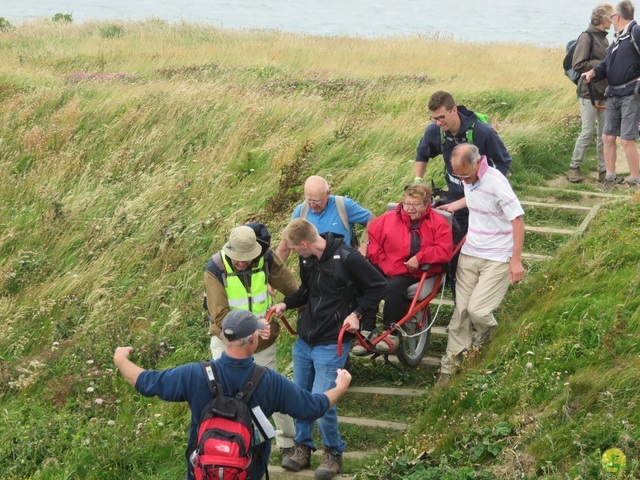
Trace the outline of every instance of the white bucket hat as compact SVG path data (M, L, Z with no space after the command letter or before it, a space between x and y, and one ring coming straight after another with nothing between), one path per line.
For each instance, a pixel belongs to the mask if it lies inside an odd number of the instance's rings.
M237 261L248 262L258 257L262 251L261 245L257 242L255 232L251 227L245 226L240 226L233 229L230 234L228 242L222 248L223 253L233 260Z

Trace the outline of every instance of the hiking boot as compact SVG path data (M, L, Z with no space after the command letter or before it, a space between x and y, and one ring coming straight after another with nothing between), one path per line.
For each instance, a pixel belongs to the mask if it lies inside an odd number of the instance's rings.
M281 465L282 467L285 462L289 461L290 457L294 454L295 447L283 447L285 448L281 448Z
M389 335L383 339L378 344L377 342L376 347L377 351L385 353L395 352L400 344L398 335Z
M580 176L580 171L579 167L575 167L577 168L569 168L569 169L566 175L567 180L571 182L572 183L577 183L582 182L583 179L581 175Z
M366 355L366 354L371 352L367 349L358 342L354 346L351 351L352 354L358 356ZM371 340L369 341L374 340L378 336L376 332L370 332L362 329L361 334L365 339Z
M315 471L314 477L318 479L323 479L330 480L338 474L342 472L342 467L343 463L342 454L337 454L332 447L325 447L322 462Z
M296 472L310 467L311 459L311 448L296 442L291 455L285 458L283 454L281 466L283 469Z

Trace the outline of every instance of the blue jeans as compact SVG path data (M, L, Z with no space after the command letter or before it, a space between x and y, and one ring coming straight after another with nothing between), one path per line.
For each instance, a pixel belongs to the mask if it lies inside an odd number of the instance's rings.
M302 388L313 393L322 393L334 387L338 369L344 367L350 347L350 342L344 343L342 357L337 356L337 344L312 347L299 337L292 349L294 376L294 382ZM322 437L322 442L325 447L332 447L337 454L341 454L345 450L346 444L342 441L338 429L337 411L334 405L322 417L317 420L318 428ZM311 448L314 452L317 448L313 442L313 421L295 419L296 431L293 441Z

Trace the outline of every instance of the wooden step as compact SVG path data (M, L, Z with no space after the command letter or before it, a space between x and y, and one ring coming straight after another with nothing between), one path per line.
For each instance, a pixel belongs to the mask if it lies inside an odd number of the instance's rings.
M347 393L355 393L373 395L381 395L404 396L416 396L424 393L424 391L415 389L390 388L380 387L358 387L350 386Z
M525 225L525 231L529 231L538 233L559 234L568 235L572 235L576 233L577 229L568 229L549 227L541 227L535 226Z
M528 206L535 207L543 207L561 209L583 211L590 211L591 207L581 205L565 204L559 204L549 203L530 201L520 201L520 204L524 207Z
M528 253L522 253L522 258L527 260L538 261L543 261L552 259L554 257L547 255L543 255Z
M307 469L296 472L289 471L285 470L278 466L269 466L268 472L270 480L298 480L306 478L314 478L314 470ZM353 480L354 476L347 474L339 474L332 478L338 480Z
M442 326L432 326L431 331L432 334L439 335L447 335L446 327Z
M454 302L452 300L444 299L433 299L430 303L430 305L437 305L450 306L454 306Z
M533 188L544 191L553 192L573 193L578 194L584 196L591 196L601 198L631 198L631 196L626 194L621 194L607 193L595 191L580 190L566 189L561 189L549 187L534 186Z
M348 424L366 427L375 428L380 428L391 429L401 431L405 431L407 428L407 424L398 422L386 421L375 419L369 419L365 418L353 417L342 416L338 415L338 423Z

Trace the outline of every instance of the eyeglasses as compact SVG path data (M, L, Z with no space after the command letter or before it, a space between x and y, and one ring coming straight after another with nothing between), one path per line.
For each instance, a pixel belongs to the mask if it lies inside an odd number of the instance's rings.
M619 16L619 14L617 13L615 13L611 15L610 14L609 19L612 20L614 16Z
M315 205L319 205L323 203L323 200L321 199L316 200L314 199L309 199L305 198L305 202L311 205L311 204Z
M452 172L451 175L452 176L461 180L466 180L470 179L472 175L469 174L465 175L459 175L454 172Z
M436 123L440 123L444 121L449 113L451 113L453 108L451 108L442 115L441 115L437 117L431 117L431 120Z
M403 202L402 204L405 209L414 208L412 209L417 209L426 205L426 202L418 203Z

